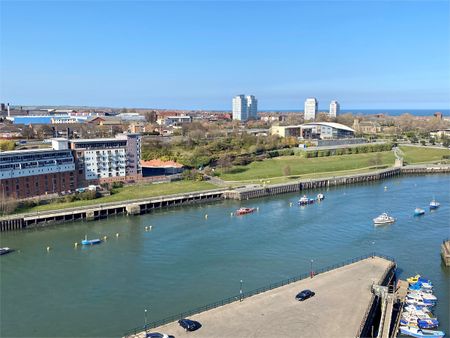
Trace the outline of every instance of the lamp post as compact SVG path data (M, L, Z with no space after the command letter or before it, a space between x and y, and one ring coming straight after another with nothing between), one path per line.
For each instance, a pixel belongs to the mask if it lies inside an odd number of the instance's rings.
M313 278L314 273L313 272L313 264L314 260L312 258L310 261L310 278Z
M242 302L243 298L243 280L240 280L240 302Z
M144 328L146 336L147 336L147 309L144 309Z

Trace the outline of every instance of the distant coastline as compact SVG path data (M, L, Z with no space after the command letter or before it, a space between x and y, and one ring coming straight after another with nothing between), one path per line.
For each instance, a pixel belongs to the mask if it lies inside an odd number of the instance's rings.
M340 114L344 114L349 113L356 115L368 115L383 114L391 116L399 116L406 113L410 114L414 116L432 116L436 112L441 112L445 118L450 116L450 109L341 109ZM260 110L259 113L280 112L295 112L302 113L304 110ZM328 110L319 108L319 112L324 111Z

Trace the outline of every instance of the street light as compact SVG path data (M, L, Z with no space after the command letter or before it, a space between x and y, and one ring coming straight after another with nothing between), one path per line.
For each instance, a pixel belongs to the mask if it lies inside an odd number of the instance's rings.
M310 261L311 266L310 264L310 277L313 278L313 273L314 275L313 270L313 264L314 260L312 258Z
M147 309L145 309L144 312L144 328L146 336L147 336Z
M242 302L243 298L243 280L240 280L240 302Z

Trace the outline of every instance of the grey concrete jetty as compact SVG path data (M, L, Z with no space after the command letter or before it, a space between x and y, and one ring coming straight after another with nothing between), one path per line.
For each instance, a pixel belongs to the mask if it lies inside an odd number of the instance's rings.
M391 275L395 268L395 262L382 258L374 256L326 272L320 273L311 278L307 278L246 298L203 312L187 317L198 321L203 325L199 330L192 332L186 332L176 321L157 327L148 330L148 332L158 332L181 337L323 337L355 337L360 336L374 299L371 287L375 284L383 284L387 276ZM316 293L314 297L302 302L295 300L296 294L304 289L310 289ZM139 332L128 337L141 338L145 337L145 332Z

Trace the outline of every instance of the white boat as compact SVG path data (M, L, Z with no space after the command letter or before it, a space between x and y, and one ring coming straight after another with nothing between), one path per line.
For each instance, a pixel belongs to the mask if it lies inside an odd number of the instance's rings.
M395 222L395 218L390 216L386 213L384 213L373 219L374 224L377 225L386 224L390 224Z
M422 316L427 315L431 317L432 315L432 314L431 310L427 307L424 306L422 307L417 306L410 304L406 306L405 305L404 310L405 312L413 315Z
M440 204L441 203L437 202L433 197L433 200L431 201L429 205L430 209L435 209L439 208Z
M413 299L409 298L406 298L406 303L410 305L414 305L426 307L433 307L435 304L435 302L426 301Z
M437 301L437 297L430 293L419 291L410 291L406 296L410 298L419 297L426 300Z
M406 326L400 326L400 331L402 334L420 338L421 337L430 337L441 338L445 336L445 333L441 331L431 330L420 329L416 327Z
M13 251L14 251L14 250L8 247L3 247L1 248L0 249L0 255L8 254L9 253Z

